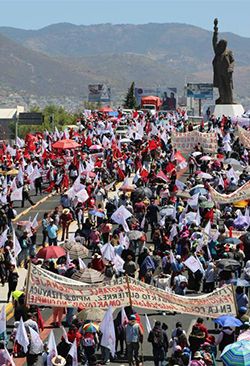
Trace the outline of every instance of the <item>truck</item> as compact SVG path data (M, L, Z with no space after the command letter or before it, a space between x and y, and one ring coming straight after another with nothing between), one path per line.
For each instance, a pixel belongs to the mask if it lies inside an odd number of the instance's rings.
M158 111L159 111L162 104L162 99L156 96L142 96L141 99L141 110L144 112L149 112L153 115Z

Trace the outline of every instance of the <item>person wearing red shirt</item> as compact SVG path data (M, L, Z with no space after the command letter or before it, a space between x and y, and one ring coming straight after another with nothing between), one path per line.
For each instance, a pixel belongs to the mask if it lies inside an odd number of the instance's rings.
M194 326L199 328L201 331L201 332L205 333L206 339L208 336L208 331L207 327L203 324L203 320L202 318L198 318L196 324Z
M62 212L61 216L60 217L60 224L62 227L62 236L61 241L64 241L65 235L66 233L66 239L68 239L69 233L69 228L70 224L73 220L73 218L72 214L68 208L65 208Z
M80 348L80 344L82 337L81 333L79 332L77 327L74 325L72 325L69 329L68 333L67 334L69 342L73 343L76 338L77 349L79 346Z
M105 265L102 258L98 253L94 253L93 257L92 255L91 268L93 269L100 272L104 272L105 268Z

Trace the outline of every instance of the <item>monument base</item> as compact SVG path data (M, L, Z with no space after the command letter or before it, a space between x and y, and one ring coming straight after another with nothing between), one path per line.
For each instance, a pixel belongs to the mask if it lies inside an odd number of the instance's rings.
M219 104L215 105L213 113L214 114L216 118L224 116L229 117L241 117L244 112L244 109L242 105L240 104Z

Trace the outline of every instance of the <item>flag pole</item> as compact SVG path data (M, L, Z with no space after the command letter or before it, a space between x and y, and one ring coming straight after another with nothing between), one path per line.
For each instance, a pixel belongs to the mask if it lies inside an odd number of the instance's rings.
M29 259L28 269L27 278L25 292L25 306L27 306L28 292L30 280L31 268L31 259Z
M238 314L238 309L236 297L235 288L233 284L231 283L232 290L234 302L235 307L236 311L236 317Z
M130 288L129 279L128 275L126 273L126 281L128 289L129 301L131 309L132 309L132 300Z

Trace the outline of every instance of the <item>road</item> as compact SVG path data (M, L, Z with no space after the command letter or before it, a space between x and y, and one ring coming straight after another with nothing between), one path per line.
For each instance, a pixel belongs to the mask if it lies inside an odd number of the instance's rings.
M142 350L145 365L152 365L152 347L147 341L147 333L144 314L146 313L152 326L156 320L164 322L168 325L168 335L171 339L171 333L174 328L177 321L181 321L185 330L190 334L192 327L196 320L197 319L192 316L182 314L170 315L164 315L158 312L141 311L141 309L137 309L139 314L141 317L145 332ZM31 196L35 203L46 198L45 201L33 207L26 201L24 210L19 203L16 208L17 212L23 215L17 220L28 220L30 216L33 218L37 213L39 214L38 219L41 220L44 213L53 210L55 206L59 204L60 196L56 195L51 196ZM41 312L45 322L45 328L41 335L42 340L46 341L52 328L52 309L46 308ZM9 335L13 328L14 319L13 318L13 312L11 312L11 306L8 304L7 329ZM26 275L26 269L19 269L20 280L19 281L19 289L23 287ZM57 343L59 343L62 333L61 329L55 328L54 331ZM19 358L15 360L16 366L22 366L26 365L26 358ZM111 365L116 364L122 365L127 363L126 359L116 359L111 362ZM5 284L5 288L1 288L1 299L6 299L7 287ZM37 238L37 245L41 244L42 238L41 228L39 228ZM209 329L215 329L211 320L204 320ZM76 225L72 223L71 228L71 235L73 237ZM12 349L12 344L10 343L8 348ZM42 365L41 359L38 365ZM117 311L115 311L114 318L116 315ZM171 349L168 354L171 355ZM89 258L84 261L88 262ZM146 244L150 246L150 243Z

